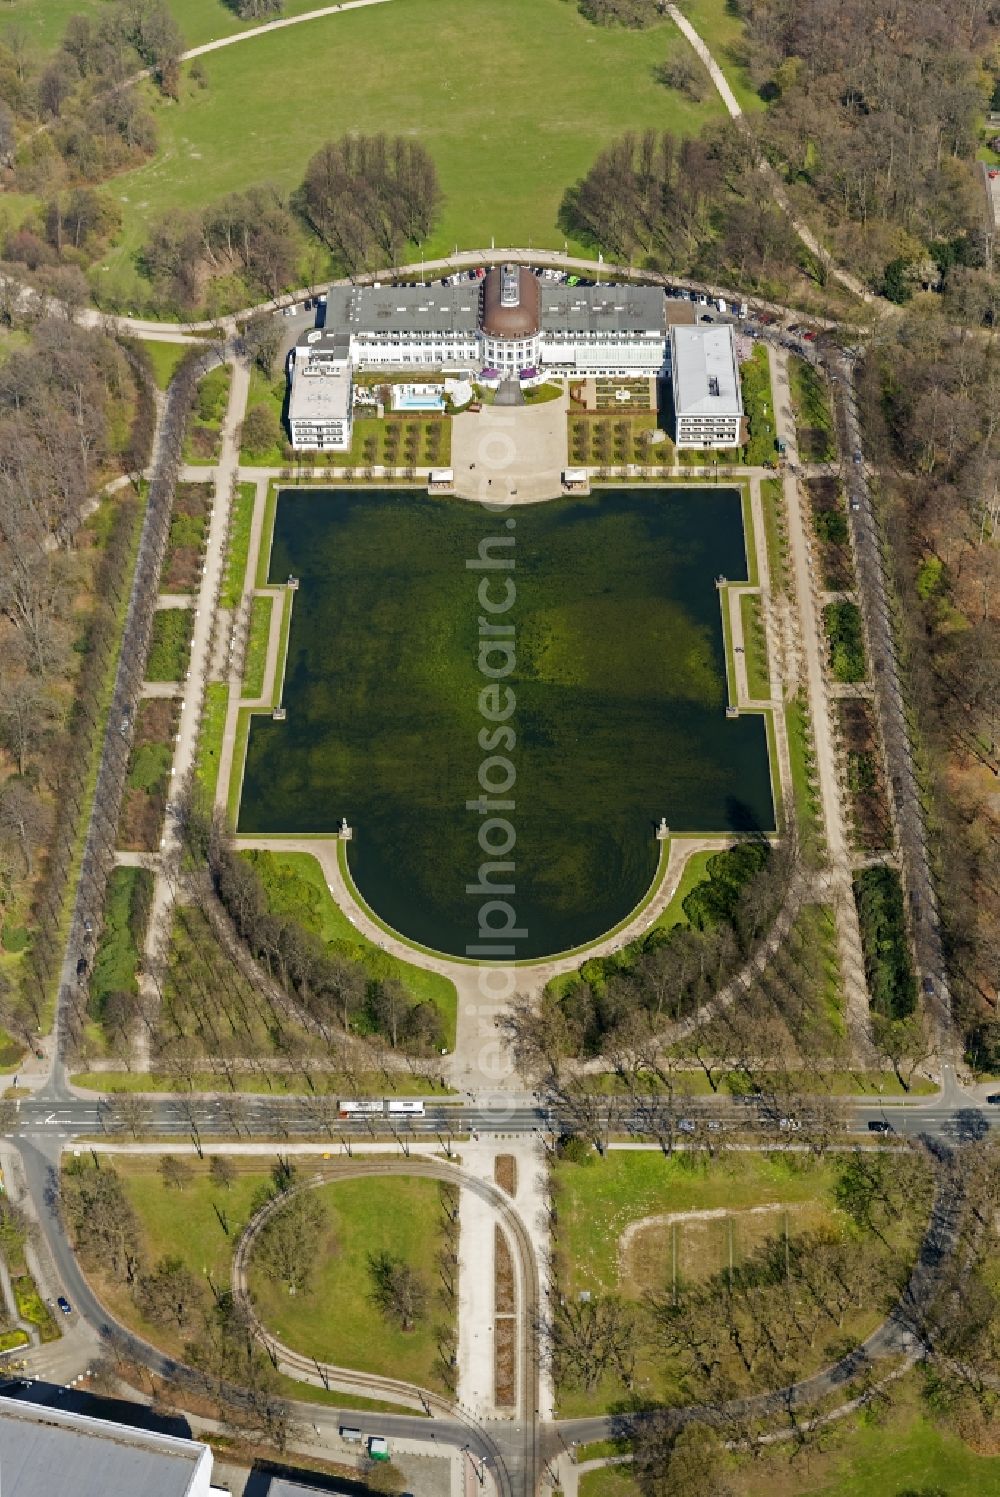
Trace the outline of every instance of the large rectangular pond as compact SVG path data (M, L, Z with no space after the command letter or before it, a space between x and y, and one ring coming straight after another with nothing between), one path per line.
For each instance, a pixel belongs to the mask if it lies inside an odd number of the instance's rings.
M384 921L417 942L460 955L476 941L482 894L469 893L483 863L479 775L513 806L494 810L515 832L511 902L527 935L517 942L519 957L545 955L588 941L612 927L642 899L656 870L655 822L663 815L674 831L771 831L774 819L764 717L754 714L727 721L724 651L716 576L747 578L740 493L711 489L617 490L492 513L479 505L420 492L283 490L278 500L269 577L297 577L283 698L287 720L252 719L238 827L241 834L333 833L343 816L355 830L348 861L359 891ZM482 654L487 628L510 628L499 649ZM469 567L479 557L514 565ZM498 848L510 834L491 832Z

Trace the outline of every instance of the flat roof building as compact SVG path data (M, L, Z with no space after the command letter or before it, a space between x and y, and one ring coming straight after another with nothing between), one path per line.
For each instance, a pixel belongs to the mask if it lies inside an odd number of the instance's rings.
M617 284L573 287L543 280L528 267L509 262L445 285L346 286L328 288L324 328L304 334L292 352L289 416L292 444L297 448L351 447L352 370L481 372L493 371L491 379L543 378L547 375L623 377L656 375L664 367L667 337L666 301L661 288ZM321 364L346 363L349 369L333 374ZM311 365L314 377L299 380Z
M78 1497L209 1497L229 1491L211 1485L213 1458L209 1446L196 1441L153 1432L9 1398L0 1398L0 1491L3 1497L57 1497L63 1493Z
M349 339L342 333L312 329L299 340L292 354L288 415L292 446L320 450L349 450L351 445L353 383Z
M671 376L675 414L675 442L679 449L711 449L737 447L741 443L743 410L740 376L733 328L729 325L672 326L669 337Z

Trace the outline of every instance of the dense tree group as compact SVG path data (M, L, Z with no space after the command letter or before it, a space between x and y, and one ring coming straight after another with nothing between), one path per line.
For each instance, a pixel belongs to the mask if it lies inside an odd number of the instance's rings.
M1000 389L1000 356L992 340L964 335L947 324L948 295L943 306L924 297L898 325L881 333L869 355L861 383L868 449L882 467L883 511L902 609L898 620L910 701L919 721L924 747L922 767L936 804L931 829L957 1014L967 1030L970 1054L985 1071L1000 1054L1000 1024L997 1020L1000 911L1000 868L995 816L987 789L1000 764L1000 656L997 611L997 538L1000 521L1000 455L996 414Z
M840 254L878 286L902 298L921 284L935 284L955 265L983 264L982 197L971 164L977 148L979 124L992 86L983 69L1000 33L1000 10L988 0L735 0L746 25L746 63L771 108L753 121L762 145L827 228Z
M273 297L294 279L301 247L301 232L281 190L270 186L260 186L226 196L199 213L172 213L163 217L153 228L141 255L157 304L189 311L199 304L210 280L239 277L244 298L253 293Z
M25 975L15 992L0 985L6 1026L30 1044L45 988L27 975L46 941L57 938L58 921L44 917L45 900L66 872L86 767L84 746L94 725L96 689L113 641L113 618L135 522L135 499L127 491L110 506L101 546L83 522L83 505L103 479L143 464L152 432L152 402L137 384L129 353L104 335L60 320L39 322L26 348L14 351L0 370L0 915L12 948L23 922L37 928Z
M708 129L700 137L679 139L668 131L628 132L603 150L586 175L566 192L559 214L563 230L619 259L678 274L717 274L725 268L744 282L768 283L772 277L785 275L798 258L798 247L788 221L755 181L754 150L749 140L733 126ZM675 87L678 74L668 71Z
M298 198L304 216L344 269L350 272L397 262L404 245L419 245L430 233L441 205L441 192L432 158L420 143L405 137L351 135L325 145L310 159Z
M425 1053L439 1049L442 1037L440 1012L431 1001L414 1001L397 978L370 978L358 961L329 948L294 918L271 913L262 881L251 863L223 846L213 857L213 876L218 893L238 933L269 973L294 993L307 1011L325 1026L378 1031L393 1046Z

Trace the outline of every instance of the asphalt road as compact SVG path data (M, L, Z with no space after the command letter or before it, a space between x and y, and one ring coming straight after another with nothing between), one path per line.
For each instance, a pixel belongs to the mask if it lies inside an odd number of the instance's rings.
M558 1112L527 1099L507 1099L495 1106L426 1099L424 1116L371 1118L371 1126L358 1119L319 1121L314 1110L297 1098L244 1098L240 1100L239 1134L223 1101L162 1099L150 1102L145 1116L137 1126L137 1136L211 1139L274 1140L277 1149L291 1137L329 1138L331 1150L377 1138L400 1141L439 1139L443 1145L452 1137L478 1132L494 1135L561 1132ZM954 1088L947 1093L910 1100L845 1100L847 1136L869 1136L869 1124L888 1120L894 1132L904 1136L973 1137L1000 1124L1000 1110ZM63 1148L72 1137L107 1137L121 1143L134 1137L111 1102L73 1098L55 1100L41 1097L21 1100L4 1136ZM709 1136L708 1121L721 1122L723 1130L754 1135L777 1132L782 1142L794 1143L797 1130L780 1128L768 1103L743 1103L713 1098L694 1098L675 1109L673 1118L693 1121L695 1131L676 1130L678 1144L691 1137ZM670 1116L668 1107L645 1104L642 1113L618 1112L613 1119L615 1135L648 1136L652 1118L662 1126ZM800 1115L803 1128L809 1128L809 1110Z

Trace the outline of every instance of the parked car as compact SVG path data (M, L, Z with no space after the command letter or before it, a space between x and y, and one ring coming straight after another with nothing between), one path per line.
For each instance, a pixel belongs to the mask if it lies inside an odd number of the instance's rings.
M60 1311L67 1316L71 1314L72 1308L68 1300L64 1295L59 1295L56 1302Z
M860 449L856 449L853 453L853 461L855 465L860 465L862 462L862 453Z
M988 1095L985 1100L990 1105L1000 1105L1000 1093L994 1093Z
M799 1120L787 1116L779 1118L779 1129L783 1131L799 1131L802 1125Z
M696 1130L696 1125L693 1119L687 1118L683 1118L678 1121L678 1131L687 1134L693 1134Z
M868 1131L872 1133L881 1134L889 1134L894 1131L891 1124L887 1120L881 1119L869 1119L867 1125Z
M852 511L857 512L861 510L861 500L856 496L852 496L850 503L850 507Z

